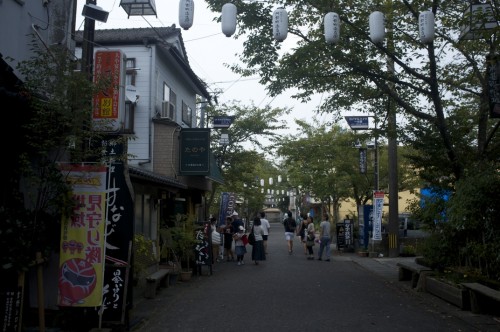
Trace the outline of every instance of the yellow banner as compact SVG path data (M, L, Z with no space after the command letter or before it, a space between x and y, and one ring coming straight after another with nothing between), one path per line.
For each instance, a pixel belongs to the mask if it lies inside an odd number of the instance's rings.
M75 202L75 207L71 216L62 220L58 290L59 290L58 305L62 306L85 307L91 307L100 306L102 301L105 250L106 200L106 166L80 165L76 166L72 165L61 168L68 180L73 186L73 198Z

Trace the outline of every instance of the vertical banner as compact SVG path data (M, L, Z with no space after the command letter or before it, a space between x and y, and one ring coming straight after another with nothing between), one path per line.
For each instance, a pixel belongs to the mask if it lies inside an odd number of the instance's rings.
M373 231L372 238L374 240L382 240L382 218L384 199L384 192L382 191L374 191L373 195L374 205Z
M106 131L117 131L121 129L122 123L124 116L125 90L125 57L121 50L107 51L97 51L95 55L94 72L94 82L102 84L102 79L109 79L111 80L107 86L94 97L93 102L93 113L92 117L97 130Z
M360 148L359 151L359 168L360 174L366 174L367 172L367 149L365 148Z
M71 216L64 217L61 224L60 258L58 288L58 305L62 306L83 307L93 307L101 305L102 298L105 245L106 203L106 180L107 170L106 166L87 165L67 165L60 167L72 187L73 199L76 203Z
M346 245L345 240L345 224L343 223L337 223L336 225L337 243L337 249L339 250L344 249Z
M487 57L487 90L490 108L490 118L500 118L500 57Z
M345 229L344 227L345 239L345 243L347 247L350 247L353 243L353 220L349 219L344 219L344 223Z
M102 297L102 303L103 321L125 323L126 303L131 302L132 286L129 282L130 276L130 262L131 246L133 239L133 231L134 205L131 190L131 184L123 161L119 157L124 155L125 147L110 135L109 139L102 140L101 146L110 160L110 168L107 179L107 208L106 231L106 248L104 282L104 287Z
M221 194L220 207L219 222L218 226L224 226L226 222L227 217L232 215L235 210L236 206L236 194L231 192L223 192Z
M195 238L196 242L194 250L195 250L195 261L196 265L212 265L211 253L210 236L211 236L210 231L211 233L210 223L205 223L203 229L197 229L195 234Z
M373 224L373 205L364 205L359 207L359 212L360 216L359 217L359 225L358 223L359 231L359 243L363 248L367 248L369 243L369 235L370 229Z

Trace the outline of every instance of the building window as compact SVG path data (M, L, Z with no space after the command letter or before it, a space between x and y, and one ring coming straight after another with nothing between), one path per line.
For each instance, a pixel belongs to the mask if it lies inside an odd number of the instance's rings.
M162 106L161 114L161 118L167 118L173 121L175 121L176 109L176 95L169 86L165 83L164 84L164 92Z
M183 122L191 127L192 123L192 110L183 100L182 105L182 120Z
M123 132L126 133L134 133L134 117L136 105L134 100L126 100L125 105L124 115ZM134 58L130 58L126 60L126 83L125 81L126 87L130 85L135 86L137 71L135 67L136 63Z
M135 86L137 72L136 65L136 60L133 58L128 58L126 61L126 80L125 84L128 85L133 85Z
M123 132L126 133L133 133L134 131L134 118L135 106L136 104L126 100L125 105L125 110L123 128Z

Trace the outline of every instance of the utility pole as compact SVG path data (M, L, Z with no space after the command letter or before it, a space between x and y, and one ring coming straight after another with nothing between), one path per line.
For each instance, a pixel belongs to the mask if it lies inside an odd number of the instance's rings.
M82 72L86 73L88 79L91 81L93 80L93 62L94 44L95 24L95 20L85 16L84 27L82 45L82 59L81 68ZM86 0L86 4L96 5L96 0Z
M387 108L388 118L388 159L389 191L389 208L388 235L389 257L399 257L399 213L398 202L399 198L398 187L398 172L397 149L397 134L396 111L394 103L391 102L391 96L389 96ZM393 21L393 11L392 0L388 0L388 33L387 46L389 54L387 56L387 69L389 76L389 87L392 92L394 91L394 85L393 80L395 72L394 62L390 56L394 52Z

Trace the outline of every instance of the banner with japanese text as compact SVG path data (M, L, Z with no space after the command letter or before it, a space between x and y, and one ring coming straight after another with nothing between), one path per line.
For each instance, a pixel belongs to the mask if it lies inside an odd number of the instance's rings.
M226 219L227 217L232 215L235 210L236 206L236 194L231 192L223 192L221 194L220 207L219 212L220 210L219 217L218 226L224 226L226 223Z
M107 167L93 164L71 165L61 165L61 169L67 181L72 187L72 198L75 202L72 215L64 218L61 223L60 257L58 287L58 305L62 306L83 307L93 307L101 305L102 299L105 249L106 201L106 187Z
M373 199L374 203L373 206L374 210L373 227L372 239L375 240L382 240L382 219L384 199L384 192L382 191L374 191L373 195Z
M118 143L112 134L106 139L101 140L101 150L105 151L105 156L110 159L109 169L107 180L107 207L105 269L102 308L102 319L106 322L117 322L124 323L126 319L127 306L132 306L132 290L133 286L130 282L130 266L131 246L133 239L134 202L132 196L132 186L125 163L118 157L125 154L126 144Z

